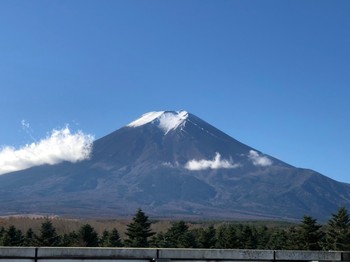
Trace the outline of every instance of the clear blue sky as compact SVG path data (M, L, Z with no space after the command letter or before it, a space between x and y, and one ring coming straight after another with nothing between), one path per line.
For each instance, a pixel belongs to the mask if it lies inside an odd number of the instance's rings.
M190 1L113 1L85 1L74 0L29 1L1 0L0 8L0 145L20 146L31 142L32 136L39 140L54 128L61 128L67 123L73 129L94 135L99 138L131 122L145 112L159 110L186 110L200 117L240 141L295 166L313 169L336 180L350 183L350 118L350 0L268 1L252 0L233 1ZM22 119L31 126L25 130L21 123Z

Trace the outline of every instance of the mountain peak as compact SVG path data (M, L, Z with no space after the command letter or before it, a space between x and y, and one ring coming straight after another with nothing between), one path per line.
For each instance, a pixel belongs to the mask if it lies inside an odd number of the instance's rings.
M183 125L188 117L189 113L186 111L180 110L182 111L157 111L149 112L144 114L139 118L132 122L127 125L127 127L137 127L150 123L156 125L166 134L170 131L175 129Z
M126 216L139 207L158 218L169 217L179 219L186 217L216 219L298 219L306 214L319 219L326 220L330 213L340 206L350 207L350 186L330 179L314 171L294 167L240 142L196 116L185 111L159 111L147 113L129 124L93 142L91 158L75 163L63 162L59 164L38 166L0 176L0 215L33 214L52 214L82 217L115 217Z

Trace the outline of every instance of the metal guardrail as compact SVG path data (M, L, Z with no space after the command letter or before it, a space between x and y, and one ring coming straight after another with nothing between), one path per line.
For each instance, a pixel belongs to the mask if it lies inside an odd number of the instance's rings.
M0 247L0 262L8 261L19 262L43 262L47 261L56 262L62 260L62 262L93 261L103 260L105 262L113 261L120 262L174 262L213 261L217 262L240 261L296 261L300 262L305 261L350 261L350 252L334 251L306 251L266 250L212 249L181 249L129 248L78 248L44 247Z

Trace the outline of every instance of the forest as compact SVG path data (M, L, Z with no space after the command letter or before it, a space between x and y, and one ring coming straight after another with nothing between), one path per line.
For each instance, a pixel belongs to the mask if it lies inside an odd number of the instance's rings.
M24 232L14 225L4 226L0 224L0 246L48 246L71 247L146 247L169 248L202 248L235 249L308 250L333 250L350 251L350 220L348 210L342 206L336 213L332 214L328 222L322 225L310 216L304 216L299 223L284 225L272 225L261 223L257 224L224 222L218 222L199 224L195 227L184 221L172 221L169 227L154 231L154 224L142 210L138 209L131 221L126 226L125 232L121 232L117 228L105 229L100 233L89 223L85 223L77 229L64 233L60 233L56 230L52 218L46 217L38 229L34 230L30 227Z

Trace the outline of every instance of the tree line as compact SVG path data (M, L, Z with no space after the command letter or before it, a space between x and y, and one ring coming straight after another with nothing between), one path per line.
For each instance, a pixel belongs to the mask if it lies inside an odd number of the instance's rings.
M190 229L185 221L176 221L164 232L152 232L152 224L144 212L140 208L127 226L124 239L121 238L117 229L105 230L99 235L90 224L82 225L79 230L59 235L48 217L41 225L40 231L36 233L30 228L24 233L13 225L6 228L0 226L0 246L50 246L73 247L148 247L171 248L203 248L236 249L311 250L339 250L346 251L350 250L350 220L347 208L341 207L338 212L333 214L326 225L319 225L317 220L309 216L304 216L300 223L286 228L276 227L258 226L246 224L222 223L218 225L211 225L200 228Z

